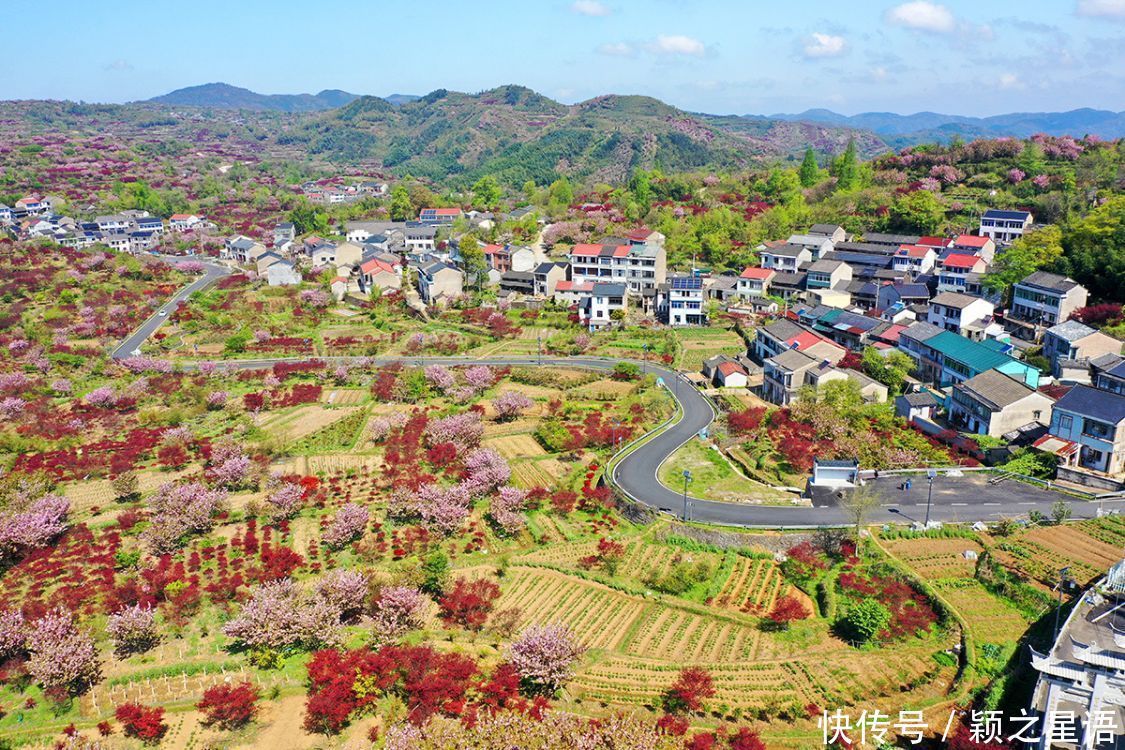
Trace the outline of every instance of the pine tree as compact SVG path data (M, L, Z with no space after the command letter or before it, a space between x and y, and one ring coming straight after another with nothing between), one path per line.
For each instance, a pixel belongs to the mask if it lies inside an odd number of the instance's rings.
M836 171L838 188L841 190L849 190L855 187L858 181L858 164L857 151L854 139L850 139L844 153L837 162Z
M811 146L806 149L806 151L799 172L799 179L802 187L808 188L814 186L818 180L819 174L819 169L815 154Z

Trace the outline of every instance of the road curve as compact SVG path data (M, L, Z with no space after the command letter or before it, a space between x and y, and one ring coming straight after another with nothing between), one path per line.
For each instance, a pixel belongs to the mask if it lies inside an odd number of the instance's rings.
M711 424L717 413L709 399L672 369L647 362L646 372L660 379L679 406L678 417L614 464L610 480L628 497L647 506L679 516L684 512L685 493L663 486L656 476L661 464L679 448ZM754 528L806 528L849 525L851 521L842 509L835 507L781 506L729 503L696 498L689 493L686 498L688 517L691 521ZM998 502L954 502L948 497L937 497L930 513L933 520L952 522L994 521L1000 518L1023 516L1034 510L1049 516L1052 504L1062 496L1011 482L1007 486L1019 488L1014 493L1002 492ZM621 360L595 357L503 357L473 358L455 357L402 357L396 358L328 357L318 358L330 363L371 362L378 365L397 361L409 365L566 366L610 371ZM867 516L866 523L899 523L920 521L925 512L925 502L884 502ZM114 358L128 357L168 319L155 314L112 352ZM178 292L164 308L171 312L192 293L205 288L230 272L221 266L206 263L207 273ZM220 366L236 369L266 368L280 362L302 361L298 358L264 358L222 361ZM1073 518L1095 517L1098 507L1096 503L1073 503ZM1122 508L1122 501L1107 501L1106 506Z

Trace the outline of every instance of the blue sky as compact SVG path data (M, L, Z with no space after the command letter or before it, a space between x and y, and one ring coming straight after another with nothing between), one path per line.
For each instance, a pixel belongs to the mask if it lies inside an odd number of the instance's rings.
M460 2L453 0L338 0L332 4L290 0L196 0L190 4L153 0L56 0L41 7L26 33L6 34L0 58L0 98L55 98L117 102L146 98L189 85L219 80L266 93L300 93L335 87L362 94L423 93L440 87L471 92L516 82L568 103L607 93L647 94L689 110L717 113L775 113L825 107L841 112L930 110L972 115L1094 107L1120 110L1125 104L1125 0L540 0Z

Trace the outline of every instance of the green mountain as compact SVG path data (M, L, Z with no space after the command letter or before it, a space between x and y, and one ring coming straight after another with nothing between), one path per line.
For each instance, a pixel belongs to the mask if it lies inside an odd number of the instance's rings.
M343 106L358 98L355 94L339 90L325 90L317 94L277 95L264 95L242 88L223 83L210 83L176 90L164 95L146 100L150 103L179 106L187 106L220 109L239 109L259 111L298 112L312 112L333 109Z
M839 153L853 136L866 155L887 150L879 137L844 127L691 114L649 97L608 95L567 106L521 86L508 85L473 95L441 89L397 106L376 97L362 97L336 110L316 115L282 137L282 143L302 145L312 153L336 162L364 163L435 180L473 180L487 173L515 186L531 179L542 185L564 175L580 180L620 182L640 167L670 171L736 168L767 159L799 155L810 143L823 152Z

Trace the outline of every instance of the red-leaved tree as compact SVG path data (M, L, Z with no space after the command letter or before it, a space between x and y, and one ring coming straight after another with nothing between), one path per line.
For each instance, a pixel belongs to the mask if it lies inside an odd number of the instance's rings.
M116 708L115 715L118 721L122 723L124 731L127 736L139 739L146 743L155 743L160 741L166 732L168 727L163 721L164 709L160 707L149 707L136 703L125 703Z
M449 625L458 626L478 631L482 628L500 595L499 585L481 578L470 582L463 579L457 579L450 590L439 600L441 618Z
M210 687L204 692L201 700L196 704L196 708L204 714L204 724L216 725L224 729L231 729L247 724L254 716L259 695L255 687L249 681L233 685L221 684Z
M716 693L711 675L707 670L697 667L687 667L680 671L676 681L668 688L663 697L663 703L666 711L673 714L700 711L704 705L704 701L713 697Z

